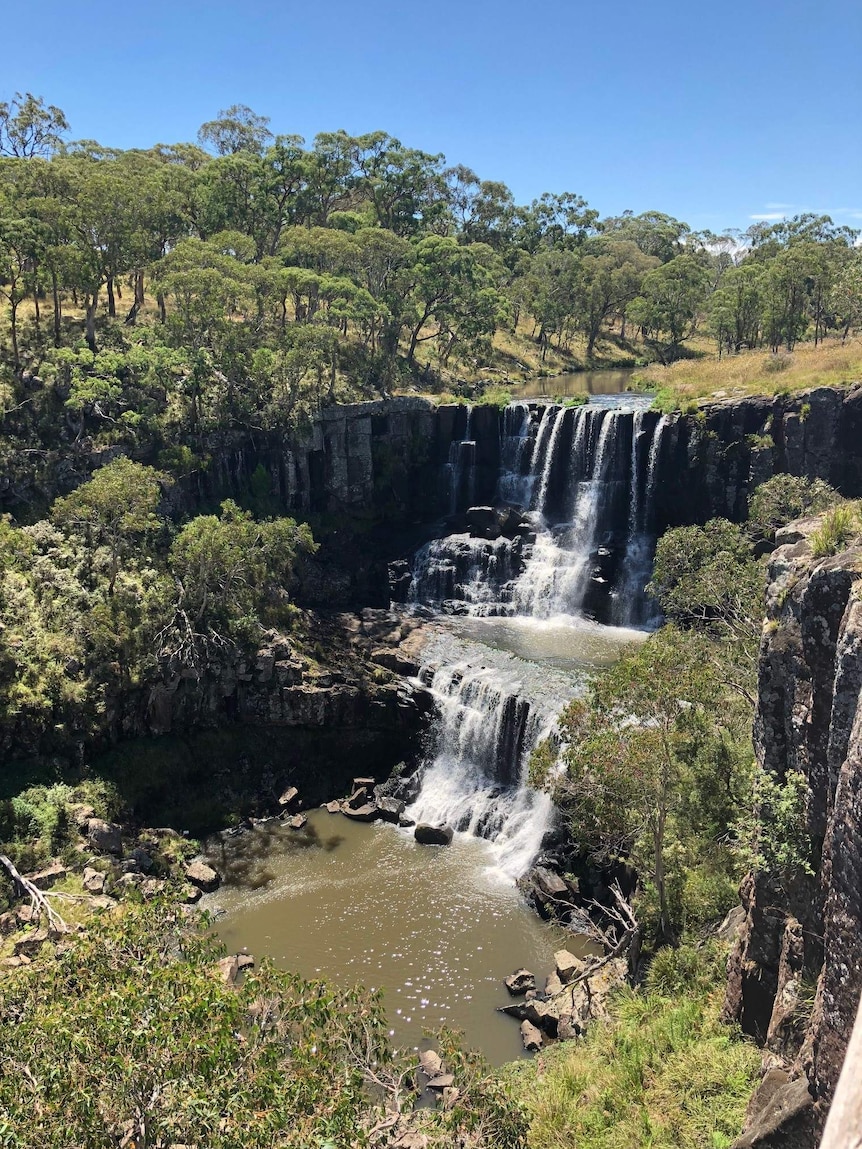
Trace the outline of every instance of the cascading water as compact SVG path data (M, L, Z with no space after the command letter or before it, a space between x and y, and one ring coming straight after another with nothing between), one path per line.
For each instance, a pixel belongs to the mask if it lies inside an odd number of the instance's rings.
M419 794L407 814L416 821L442 824L493 841L496 867L512 878L522 874L538 851L553 814L549 797L528 787L527 774L530 755L539 742L554 732L557 715L574 688L571 676L484 646L441 634L428 652L419 678L435 698L439 714L430 761L423 774Z
M410 594L412 602L478 618L506 617L532 628L563 625L580 634L590 618L619 628L648 626L652 620L643 590L649 576L654 545L656 491L665 424L635 402L625 407L602 403L571 407L510 404L500 415L496 508L468 509L476 482L469 477L478 452L468 415L466 437L451 444L449 468L451 517L466 516L468 527L427 544L415 556ZM515 877L526 869L540 847L552 813L550 800L527 787L527 767L531 750L554 729L559 712L578 687L570 675L558 691L535 685L527 662L478 645L466 651L436 653L421 675L438 703L438 732L410 815L417 820L446 825L493 841L500 869ZM621 640L634 638L631 631L618 631Z

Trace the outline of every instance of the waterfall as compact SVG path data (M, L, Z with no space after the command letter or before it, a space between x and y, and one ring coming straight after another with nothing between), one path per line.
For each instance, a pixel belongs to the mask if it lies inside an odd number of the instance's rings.
M527 775L530 754L539 742L554 732L556 717L573 688L571 680L557 672L525 664L513 656L446 637L438 639L431 652L435 657L422 668L420 678L436 699L439 717L429 761L422 776L421 790L407 812L413 820L452 826L456 830L492 841L496 867L511 877L520 876L533 860L551 823L553 808L548 796L528 788Z
M625 628L651 624L651 607L643 592L650 575L655 539L655 502L666 423L635 402L626 408L601 402L574 407L512 403L500 414L496 511L477 511L465 518L472 527L429 542L414 555L410 600L454 614L521 618L548 625L584 626L584 618ZM413 819L441 824L492 840L501 868L512 877L523 872L538 852L552 813L550 801L526 785L530 751L555 728L555 720L573 689L571 679L558 692L525 680L527 661L502 664L489 647L478 646L465 657L445 654L423 668L421 677L437 702L439 717L436 738L420 776L420 790L409 813ZM469 415L464 439L451 443L448 466L452 515L464 516L475 492L476 450Z
M619 586L614 596L613 622L621 626L643 626L653 623L657 615L657 609L644 594L644 589L650 578L655 541L655 503L657 476L664 432L667 425L666 417L662 416L654 428L650 439L645 471L645 482L641 483L640 477L644 470L640 463L641 441L645 436L641 424L637 424L632 447L632 488L629 533Z
M464 440L455 440L450 445L448 462L446 466L448 478L449 494L449 508L451 516L457 514L459 510L465 509L473 503L475 496L476 440L470 436L473 414L473 407L468 405Z

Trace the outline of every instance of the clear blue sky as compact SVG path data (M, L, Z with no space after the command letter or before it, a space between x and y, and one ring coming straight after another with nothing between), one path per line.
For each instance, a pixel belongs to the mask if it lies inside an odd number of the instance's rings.
M576 0L523 4L508 0L319 0L301 4L291 0L150 0L143 4L42 2L4 5L0 100L18 89L31 91L64 108L75 136L121 147L194 139L199 125L232 103L245 103L271 118L274 131L306 135L342 127L353 133L383 128L406 142L472 167L483 178L502 179L522 203L547 190L576 190L603 214L654 208L674 213L696 227L747 226L753 217L815 209L862 228L862 0Z

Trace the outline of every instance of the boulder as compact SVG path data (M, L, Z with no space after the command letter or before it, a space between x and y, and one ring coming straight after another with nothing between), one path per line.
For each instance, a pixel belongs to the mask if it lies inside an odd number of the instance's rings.
M220 876L215 869L200 860L195 860L188 865L185 870L185 878L202 892L207 893L213 892L218 888L221 882Z
M368 788L364 786L360 786L355 788L351 795L344 803L344 813L349 809L354 810L369 804L371 799Z
M417 663L397 650L391 650L383 648L372 650L370 658L373 663L404 677L412 678L418 675L420 667Z
M413 828L416 824L414 820L405 815L401 815L398 820L398 825L402 828Z
M142 882L140 887L143 898L150 898L155 897L163 893L166 887L166 880L151 878L147 878Z
M106 880L106 874L89 866L84 869L82 876L82 884L85 891L92 894L100 894L104 893Z
M17 920L15 914L11 911L5 911L0 916L0 935L5 936L17 930L18 926Z
M520 996L524 994L529 990L534 990L536 986L535 975L531 972L524 968L521 968L504 978L504 983L511 996Z
M560 875L544 867L538 866L533 871L537 890L552 900L570 900L570 891L568 885Z
M579 1019L571 1014L564 1014L559 1019L557 1031L557 1037L559 1041L572 1040L583 1035L584 1031Z
M182 887L180 894L181 900L188 905L194 905L202 898L202 891L196 886L191 884L187 884Z
M346 805L341 809L344 815L352 820L360 822L371 822L377 819L378 815L378 808L368 802L355 808Z
M391 797L384 796L378 798L376 803L379 816L383 820L397 825L405 810L405 803L399 799Z
M563 988L562 982L556 972L552 972L546 980L544 993L549 997L553 997L562 992Z
M521 1023L520 1030L523 1046L525 1050L534 1052L540 1050L543 1045L543 1036L540 1030L527 1019Z
M454 1076L449 1073L442 1073L430 1079L426 1088L437 1090L442 1090L454 1086Z
M490 528L496 528L499 535L501 526L500 519L500 513L493 506L474 506L467 510L465 516L468 525L472 531L484 531Z
M331 814L342 813L342 803L339 801L332 801L327 803L326 803L324 808Z
M14 946L14 955L31 957L35 955L49 939L49 934L47 929L41 928L27 934L16 942Z
M560 1019L560 1012L559 1005L553 1001L544 1000L538 996L525 1004L525 1019L550 1036L556 1036Z
M442 1060L439 1054L433 1050L424 1050L419 1053L419 1067L428 1078L433 1079L442 1074L444 1068Z
M746 1130L733 1144L732 1149L808 1149L817 1142L814 1130L814 1102L807 1079L803 1077L788 1081L787 1074L778 1069L767 1073L750 1102L746 1120Z
M141 847L135 847L131 852L130 857L136 864L141 872L147 873L153 868L154 862L152 857L147 850Z
M577 975L583 971L584 963L568 951L563 949L554 953L556 972L561 982L565 985L572 981Z
M90 845L100 853L106 853L122 857L122 831L119 825L97 818L90 818L87 823L87 834Z
M285 809L295 803L299 795L298 787L290 786L282 793L278 800L279 805Z
M239 965L236 955L230 955L221 959L216 962L216 970L221 981L226 985L231 985L235 983L239 970Z
M295 814L287 820L287 825L294 830L300 830L304 828L308 820L307 816L304 814Z
M414 837L417 843L425 845L436 845L449 846L453 840L454 832L450 826L433 826L429 824L420 823L415 826Z
M251 954L245 953L239 953L236 956L239 971L251 968L254 968L255 960Z
M57 858L49 866L37 872L26 875L29 881L40 890L46 890L51 888L55 883L64 879L67 873L66 867Z

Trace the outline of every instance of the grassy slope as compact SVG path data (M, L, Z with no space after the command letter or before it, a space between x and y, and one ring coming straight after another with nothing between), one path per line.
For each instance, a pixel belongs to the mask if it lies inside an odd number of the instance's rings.
M816 386L845 384L862 380L862 338L856 337L843 343L837 338L831 338L816 348L811 343L799 344L792 353L783 352L776 355L763 349L720 358L715 355L681 360L668 367L655 364L636 372L635 379L643 389L653 391L682 407L701 400L731 398L741 396L799 392Z
M672 1149L727 1149L742 1128L745 1109L760 1070L760 1052L719 1022L723 964L719 950L682 948L676 956L656 962L661 967L678 960L690 966L684 980L652 978L643 991L623 990L612 1004L612 1018L606 1023L594 1023L583 1040L554 1046L532 1062L521 1062L509 1067L530 1114L529 1149Z

